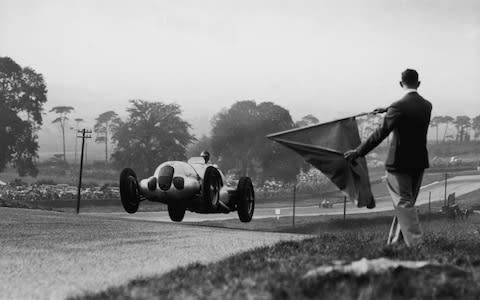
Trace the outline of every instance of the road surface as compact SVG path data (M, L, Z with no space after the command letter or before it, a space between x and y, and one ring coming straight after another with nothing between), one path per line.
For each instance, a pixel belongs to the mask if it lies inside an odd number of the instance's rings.
M480 189L480 175L469 175L467 176L459 176L448 179L447 186L447 195L451 193L455 193L457 197L475 190ZM134 214L129 214L124 212L114 213L87 213L95 216L129 219L154 221L163 222L171 222L166 210L161 212L138 212ZM423 187L417 200L417 205L428 203L429 194L432 202L443 201L445 190L444 181L440 182L435 182ZM336 204L331 208L320 208L317 206L310 206L296 207L295 214L297 216L343 215L343 204ZM384 197L376 198L376 209L357 208L353 203L347 203L347 214L358 214L375 212L388 211L393 209L390 197L386 196ZM229 214L200 214L187 212L184 221L187 222L197 222L238 218L237 213L233 212ZM256 219L276 217L276 207L256 207L253 218ZM292 207L282 207L278 216L290 216L294 213Z
M110 286L123 284L137 277L163 273L175 268L199 261L204 263L216 261L238 252L261 246L270 245L281 240L300 239L307 236L276 233L270 233L189 226L185 225L102 218L38 210L7 208L0 208L0 299L63 299L68 296L103 290Z

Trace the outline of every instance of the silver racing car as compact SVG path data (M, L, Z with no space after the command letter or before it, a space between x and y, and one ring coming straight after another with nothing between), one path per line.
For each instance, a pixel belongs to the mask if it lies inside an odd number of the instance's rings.
M225 176L216 166L208 163L208 159L201 157L193 157L186 162L180 161L171 161L165 162L158 166L151 177L139 180L132 169L126 168L120 173L120 192L122 205L127 212L132 214L137 211L141 201L147 200L167 204L169 215L172 221L179 222L183 220L186 210L198 213L228 213L236 210L241 222L250 222L254 213L255 195L252 182L249 177L241 177L236 187L227 186Z

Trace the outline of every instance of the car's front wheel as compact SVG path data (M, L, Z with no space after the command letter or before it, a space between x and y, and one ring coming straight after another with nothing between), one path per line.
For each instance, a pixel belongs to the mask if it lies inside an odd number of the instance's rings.
M175 222L181 222L183 219L185 215L186 210L185 206L182 201L171 201L168 205L168 211L170 219Z
M239 218L241 222L250 222L253 216L255 203L255 196L252 182L249 177L241 177L238 183L237 190L237 210Z
M134 171L130 168L126 168L121 171L120 177L120 191L121 201L125 211L131 214L135 213L138 209L140 201L140 198L138 190L138 183L136 175Z
M219 172L216 168L212 166L208 166L205 172L203 180L202 188L202 192L203 198L209 210L216 210L218 206L220 197L220 190L223 184L221 176Z

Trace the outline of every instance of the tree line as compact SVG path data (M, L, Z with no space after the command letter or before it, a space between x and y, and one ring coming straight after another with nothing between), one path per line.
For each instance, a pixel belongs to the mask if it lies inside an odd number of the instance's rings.
M271 102L258 103L252 100L238 101L229 108L222 110L213 117L211 135L198 139L190 133L191 125L182 118L179 104L168 104L137 99L128 101L130 105L127 109L128 116L124 119L119 118L116 112L108 111L99 115L94 126L95 141L105 145L105 162L110 161L119 168L131 166L144 176L151 175L159 162L170 160L186 160L188 156L198 156L201 151L206 150L212 152L212 160L225 170L239 174L246 174L262 179L260 180L272 179L291 180L296 176L294 171L303 163L298 156L281 146L266 139L267 134L274 132L318 123L318 119L311 114L294 123L288 110ZM68 115L75 109L70 106L56 106L49 111L59 116L52 122L58 124L62 134L63 158L66 158L65 143L65 130L68 126ZM110 154L108 150L110 143L114 145ZM83 119L75 119L78 125Z
M447 116L434 116L431 120L430 127L434 128L435 130L436 143L452 140L460 142L469 141L472 139L471 134L473 130L473 136L476 138L480 137L480 115L472 118L466 115L461 115L454 118L450 116L446 115ZM443 124L443 134L441 131L439 137L439 127ZM452 128L452 125L455 129L455 133L453 134L448 130Z
M433 116L431 119L430 126L434 131L436 144L448 142L452 141L463 142L469 141L473 138L480 138L480 115L472 118L466 115L461 115L454 117L446 115L444 116ZM380 124L382 121L382 115L368 115L357 119L357 124L358 122L360 136L364 139L370 135Z
M205 149L212 153L212 160L223 169L240 175L248 175L261 181L272 179L292 181L300 168L308 169L309 167L300 157L284 147L265 138L266 134L319 123L318 119L310 114L297 121L293 120L288 110L272 102L257 102L253 100L238 101L231 106L220 111L211 120L212 128L209 136L204 135L198 139L189 133L191 125L182 118L180 105L174 104L167 104L160 102L150 102L142 100L131 100L127 118L122 121L114 111L104 112L97 117L94 129L96 136L95 141L105 145L105 162L111 161L119 168L132 165L144 176L153 173L157 163L168 160L184 160L191 156L195 156ZM470 140L469 129L473 130L476 138L480 134L480 116L471 119L467 116L434 116L430 126L436 130L436 142L439 143L438 129L440 125L444 124L442 142L453 139L447 128L456 129L456 140L461 142ZM367 115L366 117L357 119L360 135L365 140L379 125L382 120L382 115ZM64 128L65 114L71 111L72 107L55 107L50 110L60 115L53 122ZM111 141L114 147L110 156L108 146Z
M132 167L142 176L151 175L158 164L168 160L185 160L189 156L195 156L204 150L211 152L213 162L217 164L224 170L241 176L246 175L256 178L261 181L272 179L287 181L295 179L299 169L308 167L297 154L265 138L270 133L320 123L314 115L308 115L294 122L288 110L272 102L258 102L254 100L238 101L229 107L221 110L212 118L210 134L197 138L190 133L191 126L182 116L181 107L177 104L157 101L151 102L140 99L129 100L127 115L123 120L114 110L106 111L98 115L94 123L95 142L103 144L105 152L105 162L111 163L118 168ZM0 171L9 163L13 164L21 175L37 175L38 143L37 133L42 123L43 106L47 100L46 95L47 91L43 76L29 67L22 68L8 57L0 57L0 139ZM480 135L480 116L471 119L466 116L434 116L431 125L436 131L436 142L450 140L449 129L456 128L456 141L466 141L470 139L470 130L474 131L475 138ZM71 106L55 106L49 112L57 116L52 122L59 127L62 140L63 160L67 165L66 145L65 138L70 129L76 133L85 121L81 118L69 119L75 108ZM381 117L377 115L358 120L361 137L368 136L381 121ZM77 145L75 145L75 162L77 159Z

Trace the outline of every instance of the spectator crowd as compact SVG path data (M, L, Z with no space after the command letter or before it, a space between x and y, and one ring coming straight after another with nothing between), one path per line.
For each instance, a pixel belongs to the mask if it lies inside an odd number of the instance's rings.
M5 184L7 185L0 185L0 199L13 201L26 202L42 201L71 200L76 199L77 195L77 187L72 186L65 184L55 184L57 185L43 184L21 185ZM91 200L102 200L119 198L119 188L106 185L101 186L85 187L81 189L81 193L82 199Z

